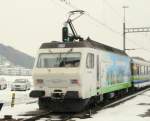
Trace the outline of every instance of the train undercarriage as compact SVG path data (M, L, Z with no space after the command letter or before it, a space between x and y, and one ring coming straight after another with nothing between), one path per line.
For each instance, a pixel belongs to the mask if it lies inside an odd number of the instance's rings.
M45 98L39 98L38 105L39 103L39 108L42 109L44 109L49 110L53 112L69 112L67 111L72 112L79 112L85 109L87 106L89 102L89 99L54 99L47 97L43 97Z
M94 96L90 98L85 99L77 98L60 98L44 97L39 97L38 102L39 108L41 109L48 110L54 112L79 112L89 108L92 106L99 104L104 103L111 100L115 98L118 98L124 96L130 92L134 91L134 89L132 88L128 89L124 89L109 93L108 93L101 95Z

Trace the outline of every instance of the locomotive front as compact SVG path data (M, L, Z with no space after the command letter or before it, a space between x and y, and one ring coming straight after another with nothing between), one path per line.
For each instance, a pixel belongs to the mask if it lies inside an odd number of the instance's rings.
M81 48L59 48L47 49L49 48L42 49L42 47L39 51L33 70L34 89L30 94L31 97L38 97L39 99L39 107L42 108L46 108L50 109L54 111L60 111L60 112L65 110L63 106L65 105L66 110L70 110L71 111L72 110L68 108L72 108L74 110L80 109L82 104L83 105L85 103L82 96L82 88L81 90L82 82L82 74L84 70L82 68L82 54L83 52ZM56 108L60 107L59 108L59 109Z
M88 104L90 99L90 97L96 93L95 88L96 90L96 81L92 77L96 77L94 71L92 70L95 70L93 64L94 66L94 54L88 54L87 53L89 50L89 53L94 50L92 49L86 49L90 42L84 42L82 37L79 36L76 31L72 23L75 19L79 18L80 16L84 14L84 11L80 10L75 10L77 11L70 11L69 14L68 20L64 23L64 27L62 29L62 38L63 42L56 42L56 41L49 43L43 43L40 48L38 54L33 70L34 90L30 93L30 97L35 97L39 98L39 108L49 109L53 111L54 112L76 112L80 111L85 108ZM85 67L86 62L88 67L85 72L86 65ZM94 90L94 93L91 95L91 90ZM75 15L79 16L74 18L71 17ZM88 68L91 67L92 65L92 68ZM95 82L91 81L94 80ZM69 31L70 29L71 33Z

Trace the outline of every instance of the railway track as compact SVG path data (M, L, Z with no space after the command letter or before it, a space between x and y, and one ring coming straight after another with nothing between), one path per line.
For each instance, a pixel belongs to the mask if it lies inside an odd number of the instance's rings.
M118 99L113 99L106 103L104 103L90 107L89 109L82 111L84 112L76 113L56 113L44 111L35 111L31 112L21 115L22 116L27 116L26 118L22 119L18 119L16 120L11 117L10 116L10 120L7 116L7 119L3 118L5 119L0 119L0 121L41 121L39 120L44 121L76 121L72 119L75 118L83 119L92 117L92 115L97 113L97 112L105 109L108 108L116 106L122 103L135 97L144 93L145 92L150 90L150 87L147 88L146 88L137 92L137 91L134 93L128 93L130 94L123 96L125 97L121 97Z

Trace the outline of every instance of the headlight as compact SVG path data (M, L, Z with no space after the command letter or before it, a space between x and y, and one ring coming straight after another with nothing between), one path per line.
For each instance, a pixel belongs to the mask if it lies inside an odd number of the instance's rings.
M74 80L71 80L71 84L75 84L80 85L80 81L76 79L72 79Z
M37 79L36 82L36 84L43 84L44 81L41 79Z

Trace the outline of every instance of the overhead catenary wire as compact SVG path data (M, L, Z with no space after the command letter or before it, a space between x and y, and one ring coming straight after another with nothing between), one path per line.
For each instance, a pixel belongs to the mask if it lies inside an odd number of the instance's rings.
M68 9L60 4L55 0L49 0L61 8L65 10L69 10Z
M87 16L94 21L100 25L104 26L106 28L112 32L117 34L121 34L121 32L115 30L106 24L102 22L98 19L92 16L88 13L86 13Z
M113 12L119 17L121 21L123 20L122 17L122 15L114 8L112 6L108 1L109 0L104 0L105 4L111 9L112 9Z
M113 11L120 19L121 21L122 19L121 13L120 15L119 12L114 8L112 6L108 1L109 0L104 0L104 1L109 8L113 10ZM135 41L128 38L126 39L131 40L128 42L131 42L137 46L141 48L137 48L139 49L143 49L145 51L150 52L150 50L143 47L135 42ZM142 35L147 38L147 37L140 33ZM122 36L122 35L121 34L121 36ZM148 37L148 39L149 39L149 38Z
M122 32L117 31L108 25L102 22L98 19L97 18L92 16L89 12L86 11L85 15L96 23L101 26L103 26L109 30L110 31L116 34L117 34L122 37L123 36ZM65 5L66 5L72 9L80 9L74 5L69 1L70 2L66 2L66 0L60 0L60 1L65 3ZM131 39L129 39L127 36L127 39L131 41L128 41L134 44L139 47L139 48L144 50L145 51L150 52L150 50L145 48L138 44L134 41ZM109 4L110 8L113 9L113 10L116 14L117 15L120 17L121 17L117 11L116 13L116 10L111 6L112 5L108 3L108 1L106 0L107 2L107 4Z
M113 7L112 6L109 1L108 3L108 0L104 0L104 1L109 8L120 18L121 21L122 19L122 17L120 13ZM144 37L146 38L144 40L148 40L149 38L145 35L142 34L144 33L138 33ZM130 21L129 23L131 24L134 23ZM129 40L129 39L128 38L128 40ZM147 41L147 42L148 42L149 41ZM147 50L147 49L146 48L146 50Z
M121 32L115 30L111 27L101 21L95 17L90 14L90 13L86 11L85 14L86 16L98 24L105 27L106 28L112 32L117 34L121 34ZM72 9L78 9L79 11L79 8L73 5L73 3L72 5L70 1L69 3L63 2L66 0L60 0L60 1L65 3L66 5Z

